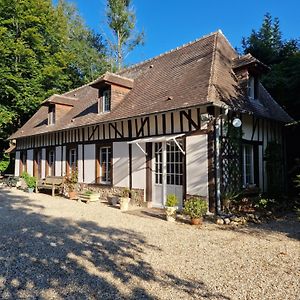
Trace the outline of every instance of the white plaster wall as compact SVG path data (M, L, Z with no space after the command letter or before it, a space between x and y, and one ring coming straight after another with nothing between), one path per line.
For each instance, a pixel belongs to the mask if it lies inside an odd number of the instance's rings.
M193 195L208 196L208 168L207 145L207 135L196 135L194 136L190 136L186 138L186 157L187 179L187 193Z
M19 168L20 164L20 151L16 151L15 158L15 170L14 175L16 176L20 176L19 172L20 172Z
M252 116L245 114L243 116L242 123L243 139L250 140L251 140L252 134L253 133ZM256 140L256 137L254 137L254 140ZM256 130L257 132L257 129Z
M127 143L128 142L115 142L117 143L113 143L113 184L114 186L123 187L129 187L129 147Z
M29 149L28 151L27 149L27 173L32 176L33 176L33 149Z
M96 158L95 154L96 150L95 144L86 144L88 145L84 145L84 182L87 183L95 183L95 166L96 168L95 162Z
M57 146L55 149L55 176L62 176L61 172L62 170L62 146Z
M258 147L258 152L259 168L259 186L261 190L264 190L263 183L263 171L264 165L262 151L262 147L263 147L262 145Z
M63 146L62 161L62 176L65 176L66 174L66 146Z
M78 182L82 183L83 181L83 159L82 154L83 156L83 150L82 152L83 147L80 143L78 146L78 158L77 162L78 168Z
M146 186L146 157L144 153L139 149L137 145L133 144L132 147L132 186L133 188L137 188L144 189L145 192ZM145 151L145 144L141 144L141 146Z
M46 174L46 149L44 148L42 148L41 157L41 178L45 178Z

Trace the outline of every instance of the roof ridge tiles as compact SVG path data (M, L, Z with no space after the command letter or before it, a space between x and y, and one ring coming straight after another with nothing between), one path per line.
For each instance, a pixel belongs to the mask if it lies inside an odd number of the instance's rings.
M127 71L140 66L143 64L149 63L150 62L161 57L174 52L190 45L195 43L212 36L215 35L219 34L217 33L223 33L219 30L215 31L200 37L175 48L169 50L165 52L153 57L127 67L117 72L117 74L120 73Z

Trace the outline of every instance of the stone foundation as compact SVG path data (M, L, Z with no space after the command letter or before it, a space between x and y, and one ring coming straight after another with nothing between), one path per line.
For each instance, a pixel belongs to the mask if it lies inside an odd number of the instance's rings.
M89 190L100 194L100 199L106 201L108 197L116 196L120 196L121 195L124 188L120 187L108 186L97 185L91 184L80 184L80 189L81 191L85 190ZM131 199L130 204L132 206L140 206L138 207L146 206L146 203L144 199L144 190L142 189L132 189Z

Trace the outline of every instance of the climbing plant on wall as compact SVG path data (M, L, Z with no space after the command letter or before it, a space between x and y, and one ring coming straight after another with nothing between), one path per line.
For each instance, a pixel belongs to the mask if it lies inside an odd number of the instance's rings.
M224 121L224 130L225 134L221 138L221 152L220 156L221 164L221 193L238 192L241 188L241 180L242 176L241 167L241 153L242 139L243 133L241 127L237 128L233 126L231 121Z

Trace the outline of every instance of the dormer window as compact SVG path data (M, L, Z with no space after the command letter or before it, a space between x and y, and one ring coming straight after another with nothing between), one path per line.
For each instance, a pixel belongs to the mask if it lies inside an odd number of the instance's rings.
M55 124L55 105L49 105L48 110L48 125L52 125Z
M248 82L248 97L251 99L258 99L258 79L256 77L250 76Z
M111 91L107 89L103 91L102 96L99 100L98 105L98 112L101 113L109 112L110 111L111 103Z

